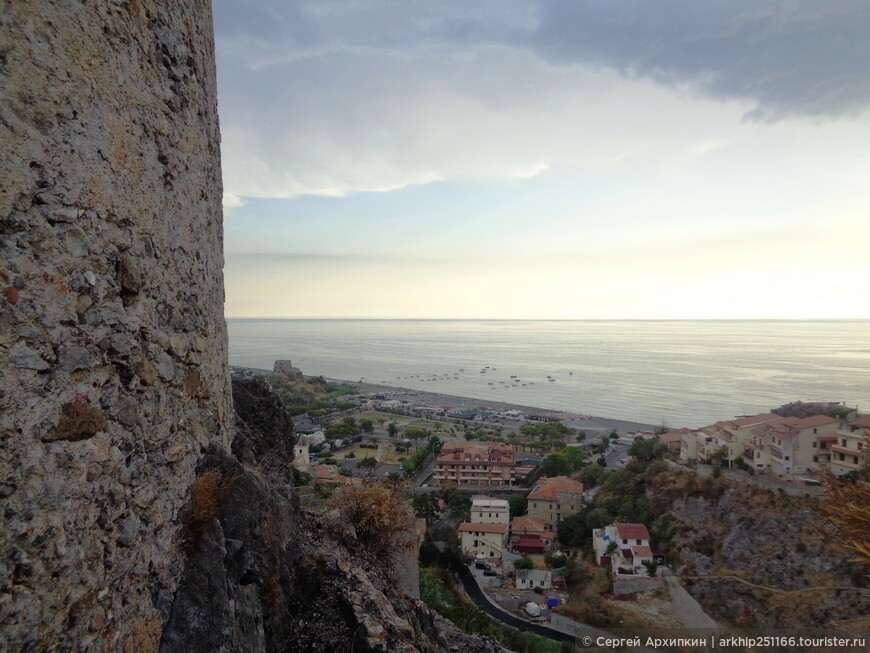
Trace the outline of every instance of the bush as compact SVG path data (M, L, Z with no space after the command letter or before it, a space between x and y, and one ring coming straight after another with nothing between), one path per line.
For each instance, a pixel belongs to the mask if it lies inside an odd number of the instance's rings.
M524 555L513 563L516 570L528 570L533 569L533 561L528 555Z
M563 567L567 564L568 559L566 555L562 554L554 554L549 552L544 555L545 564L551 568L555 569Z
M189 531L196 533L215 516L218 508L242 478L241 474L226 475L221 469L213 468L205 471L198 476L191 485L191 495L190 506L187 518L187 526Z
M400 493L400 489L391 485L379 482L364 485L360 487L346 486L338 496L333 499L332 504L339 511L341 522L349 524L354 527L358 541L365 552L386 560L393 560L403 551L416 545L414 516Z

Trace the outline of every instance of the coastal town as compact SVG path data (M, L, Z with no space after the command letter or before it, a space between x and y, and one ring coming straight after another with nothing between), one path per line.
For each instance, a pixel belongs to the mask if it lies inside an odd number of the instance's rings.
M698 527L683 523L683 535L675 522L692 501L717 498L728 492L750 501L781 501L790 510L817 502L824 474L849 479L867 469L870 420L839 404L800 404L753 416L742 416L698 428L667 429L646 424L494 403L407 389L323 381L326 387L341 388L341 394L306 411L294 410L296 441L293 465L303 499L312 502L377 481L400 486L415 517L422 589L447 586L469 605L497 620L550 638L628 625L680 628L720 628L755 625L711 616L710 603L695 589L705 564L712 579L714 566L737 568L736 562L705 539L689 533ZM814 625L849 633L864 634L870 625L864 616L870 608L863 582L855 581L854 591ZM306 377L286 360L261 376L279 388L290 378L302 383ZM235 376L255 376L252 370L235 369ZM839 562L824 567L841 574ZM800 550L815 546L801 541Z

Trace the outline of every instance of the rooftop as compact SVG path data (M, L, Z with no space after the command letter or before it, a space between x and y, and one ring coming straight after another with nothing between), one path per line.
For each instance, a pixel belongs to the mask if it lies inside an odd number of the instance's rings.
M483 496L481 497L474 497L473 500L472 509L486 508L507 510L509 508L509 504L507 500L503 499L497 499Z
M518 533L540 533L545 530L543 521L526 515L513 518L511 525L511 531Z
M812 417L802 418L785 418L784 423L794 428L802 429L820 426L828 424L837 423L837 419L836 418L823 415L817 415Z
M492 533L507 534L507 525L503 524L493 524L471 523L464 522L460 524L458 528L459 532L471 532Z
M548 570L535 570L537 569L527 570L525 569L516 571L516 580L522 580L545 581L550 581L552 577L552 572Z
M558 494L579 494L583 492L583 484L580 482L565 476L551 477L543 477L528 496L529 499L548 500L556 500Z
M637 523L620 523L616 522L615 525L618 535L622 539L634 539L649 540L650 536L647 528L645 525Z
M780 416L772 413L768 413L766 414L761 414L753 416L748 416L734 419L729 421L728 424L741 428L743 427L757 425L782 418Z

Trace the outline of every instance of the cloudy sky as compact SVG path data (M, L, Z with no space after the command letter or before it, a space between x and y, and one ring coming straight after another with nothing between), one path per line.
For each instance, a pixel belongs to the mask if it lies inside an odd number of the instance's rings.
M364 0L214 1L225 198L227 316L518 318L739 318L870 317L870 4L865 0L439 0Z

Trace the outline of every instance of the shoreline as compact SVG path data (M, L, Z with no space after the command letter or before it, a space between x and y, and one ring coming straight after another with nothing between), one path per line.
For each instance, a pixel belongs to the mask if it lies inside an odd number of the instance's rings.
M400 396L418 398L420 404L439 406L448 406L452 408L479 407L493 408L497 410L514 410L555 416L559 416L559 421L579 430L610 431L616 430L621 436L631 432L655 430L659 425L618 418L591 415L525 405L415 389L402 386L395 386L366 382L360 383L352 380L323 377L329 382L352 385L358 388L359 394L366 395L381 393L389 393Z

